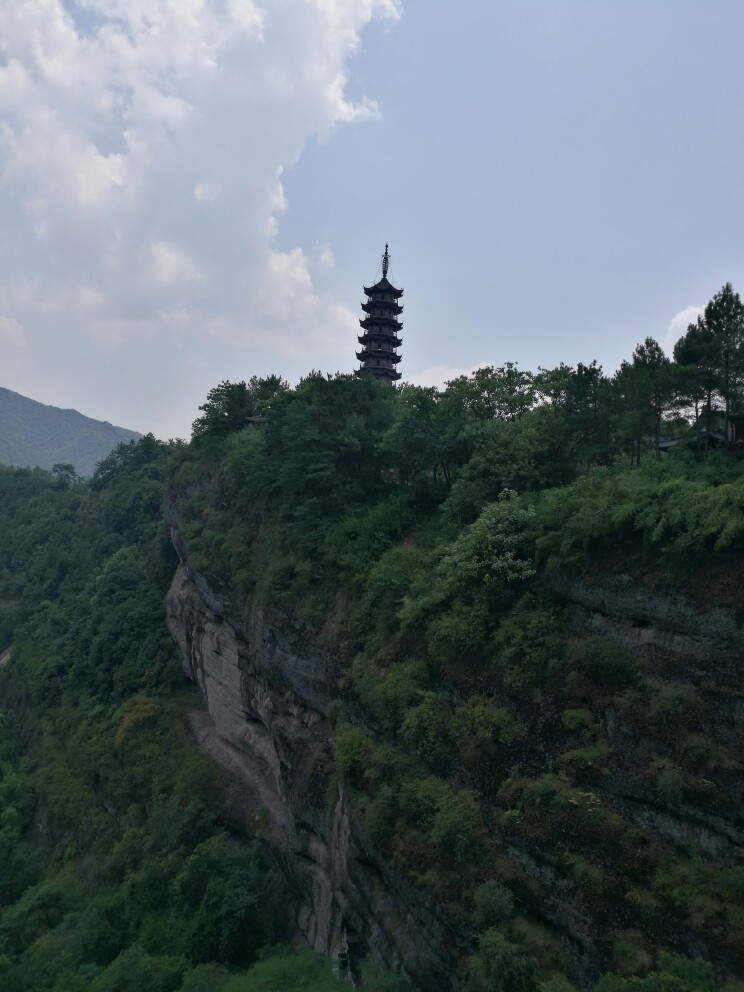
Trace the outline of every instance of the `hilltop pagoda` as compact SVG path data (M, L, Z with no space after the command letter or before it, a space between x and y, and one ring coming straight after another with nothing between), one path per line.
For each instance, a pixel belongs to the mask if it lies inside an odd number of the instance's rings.
M364 333L357 338L362 350L355 355L362 365L354 374L358 376L370 374L391 384L402 377L395 367L402 360L395 350L403 344L399 335L403 324L397 319L404 307L397 302L404 293L389 282L387 277L390 261L387 243L382 260L382 278L373 286L363 288L368 300L361 306L366 315L359 323Z

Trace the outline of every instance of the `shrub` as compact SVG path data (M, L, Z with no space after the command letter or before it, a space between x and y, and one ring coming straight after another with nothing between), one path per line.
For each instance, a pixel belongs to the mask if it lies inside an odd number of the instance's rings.
M497 705L493 699L483 695L475 695L454 711L451 723L451 732L461 759L467 767L473 767L477 764L494 760L506 747L523 738L527 732L524 724L509 711Z
M475 891L474 898L475 905L474 922L476 927L480 930L501 926L509 919L513 912L514 906L514 899L508 888L498 881L492 880L484 883Z
M624 688L633 684L638 676L637 664L626 647L616 642L593 637L572 643L571 660L576 669L587 676L599 686L608 689Z
M531 992L535 987L534 977L526 959L499 929L489 928L479 938L477 951L469 959L466 970L465 985L466 992Z
M419 693L419 699L416 705L407 710L400 729L401 740L416 751L426 760L435 764L443 763L449 757L452 748L450 736L451 707L438 693L428 691Z
M334 751L336 763L339 769L355 781L361 781L363 777L369 759L374 749L373 741L363 729L350 724L343 724L336 728L334 735Z
M609 753L609 749L605 742L599 742L581 748L571 749L558 757L558 765L562 772L575 780L586 780L591 781L599 779L608 774L607 762Z

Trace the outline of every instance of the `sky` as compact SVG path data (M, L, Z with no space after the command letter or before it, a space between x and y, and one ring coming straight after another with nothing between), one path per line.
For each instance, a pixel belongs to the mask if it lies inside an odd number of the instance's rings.
M33 398L161 437L185 437L209 390L219 382L278 372L293 383L310 370L353 370L362 287L375 279L385 242L390 242L393 280L404 288L403 380L433 386L480 365L514 361L526 369L597 359L610 374L648 334L668 349L727 280L744 291L744 7L739 0L328 0L25 0L0 5L0 385Z

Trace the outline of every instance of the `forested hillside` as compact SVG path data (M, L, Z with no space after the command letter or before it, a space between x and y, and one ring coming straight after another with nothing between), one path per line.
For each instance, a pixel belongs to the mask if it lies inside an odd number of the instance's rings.
M209 647L232 706L230 756L270 764L282 794L303 803L308 851L358 831L344 849L375 902L372 922L323 888L318 898L339 929L354 938L352 972L365 989L396 989L398 978L375 973L374 940L411 924L395 915L394 887L435 921L451 971L436 987L479 992L712 992L744 989L744 679L741 666L744 572L744 459L712 429L716 408L735 423L743 408L744 329L738 297L726 286L669 360L649 338L612 379L594 364L528 373L508 364L455 380L443 391L312 373L292 390L278 377L218 385L207 398L190 444L167 446L150 437L116 449L87 484L30 470L0 471L0 791L0 984L10 990L317 991L336 986L326 959L286 947L299 931L298 822L275 829L269 812L237 822L227 794L228 777L188 739L184 715L199 706L197 691L186 687L163 621L166 589L178 563L163 522L163 499L181 561L183 599L175 601L187 668L208 697L216 680L193 668ZM416 970L432 935L420 929L396 947L404 987L430 990ZM294 651L253 662L258 632L291 642ZM335 673L322 713L314 676ZM680 442L662 457L656 440L673 433ZM319 745L304 757L296 741ZM251 724L235 725L243 705Z
M0 986L4 992L75 992L79 990L149 992L266 992L294 988L320 992L341 988L325 958L288 947L292 934L289 893L259 840L244 829L239 836L226 824L221 779L216 769L188 740L184 725L185 708L197 705L194 691L186 688L164 621L164 595L176 560L161 518L164 470L171 449L150 436L120 447L100 465L90 484L72 483L39 470L0 469L0 945Z
M564 989L574 982L601 990L731 988L744 972L744 914L741 624L744 535L744 464L736 447L705 427L717 407L734 420L741 414L744 331L738 297L726 286L668 361L654 340L645 341L612 379L594 364L528 373L510 365L454 380L444 392L313 374L292 391L276 379L221 385L207 399L191 445L176 454L170 494L189 567L223 598L230 619L248 602L305 624L304 636L342 660L338 697L326 714L332 725L336 771L373 843L445 908L460 943L460 979L465 989ZM655 440L673 433L681 442L662 457Z
M138 433L84 416L75 410L64 410L37 402L7 389L0 388L0 465L40 467L51 470L55 464L71 465L78 475L88 477L92 475L97 463L104 458L120 443L125 443L140 437Z

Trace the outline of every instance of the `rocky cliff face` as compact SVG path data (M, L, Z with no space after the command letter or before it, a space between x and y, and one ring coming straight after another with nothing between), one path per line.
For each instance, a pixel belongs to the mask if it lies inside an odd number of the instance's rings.
M231 812L237 824L248 821L263 828L296 895L296 928L314 948L333 955L345 930L354 962L371 953L387 969L402 973L409 988L426 992L457 987L457 959L467 940L454 930L435 901L375 850L335 776L329 725L324 715L329 702L338 696L340 660L316 647L301 624L245 604L233 605L191 567L178 527L172 533L181 562L168 596L168 624L183 656L184 672L200 686L207 709L189 715L197 742L225 769ZM542 578L567 610L575 632L621 642L648 660L648 671L663 684L696 693L700 730L735 754L744 733L744 703L739 686L739 629L732 611L696 611L680 597L650 595L627 578L606 578L592 586L557 572ZM725 797L712 802L664 801L647 773L652 761L670 753L668 744L609 704L596 713L609 749L609 768L590 788L627 826L639 829L651 844L692 846L709 862L732 866L744 855L744 775L737 765L725 772ZM518 892L525 906L559 935L572 970L582 988L589 988L611 964L610 935L644 931L644 920L618 897L592 905L565 865L566 845L502 833L493 828L493 844L523 871L528 883ZM653 941L715 960L724 974L737 974L738 957L674 918L657 921ZM563 744L547 731L525 743L551 770ZM599 854L612 870L617 855L610 846ZM491 820L493 787L481 795ZM597 853L587 837L586 857Z
M432 900L382 860L369 842L333 773L330 729L323 713L337 692L338 662L307 643L300 626L269 616L249 604L235 611L192 570L177 531L173 536L181 561L167 598L167 624L181 652L185 674L199 685L207 710L189 714L196 741L225 769L231 812L237 822L261 824L296 895L295 927L315 949L334 955L344 930L348 936L352 965L372 953L385 969L400 972L412 989L441 992L453 986L456 936Z

